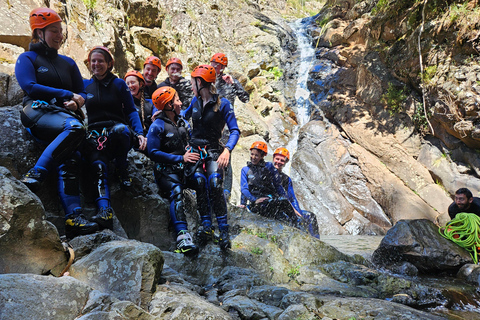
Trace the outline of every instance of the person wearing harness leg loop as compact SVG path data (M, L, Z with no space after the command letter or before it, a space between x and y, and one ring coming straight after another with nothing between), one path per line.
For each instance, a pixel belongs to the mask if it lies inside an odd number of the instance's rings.
M96 186L95 193L97 213L92 219L103 228L113 229L113 210L111 206L108 181L107 164L114 159L122 188L128 188L132 185L127 173L127 153L134 145L143 151L146 147L146 140L144 136L140 118L134 104L132 96L124 80L118 78L111 72L115 61L108 48L99 45L90 50L88 57L88 66L92 74L92 78L84 81L87 94L86 106L88 118L88 125L89 131L85 148L85 157L90 165L93 173ZM125 119L127 119L132 128L128 126Z
M265 162L264 159L268 152L267 143L260 141L255 141L250 148L250 161L241 171L241 186L242 198L241 207L247 207L253 212L263 216L285 222L292 226L297 227L297 219L295 211L286 198L286 193L282 186L280 175L271 162Z
M198 253L198 247L194 244L188 229L185 211L185 204L183 192L185 183L184 169L184 165L190 163L196 163L199 158L199 154L186 151L189 137L190 125L179 115L180 113L182 104L175 89L167 86L157 89L154 93L152 99L156 109L159 110L153 115L154 120L147 137L147 147L150 159L155 162L154 172L155 180L159 188L162 195L170 200L170 216L176 232L176 252L189 255Z
M220 98L216 92L215 84L216 76L215 69L209 65L200 65L195 68L191 74L191 81L194 97L189 107L181 113L187 120L191 118L193 123L192 135L189 145L192 151L199 153L201 158L194 167L194 170L187 168L185 173L194 182L197 199L197 207L200 214L202 225L197 235L201 244L213 236L214 230L212 225L211 210L215 214L220 234L219 243L221 249L225 250L231 248L227 217L227 206L223 191L223 180L224 168L228 165L231 152L234 148L239 138L240 132L234 112L228 100L224 98ZM225 123L230 131L230 136L225 146L221 145L220 140Z
M22 53L17 60L15 67L16 77L25 94L23 101L24 108L21 112L21 122L29 133L38 141L42 142L46 147L35 165L20 180L35 193L50 171L57 169L58 173L58 192L65 214L65 225L67 238L72 238L78 235L90 234L98 230L98 225L89 221L83 216L82 212L78 182L79 164L77 150L85 138L84 114L81 110L86 97L83 81L77 65L71 58L58 54L64 39L61 17L54 10L47 8L38 8L31 11L29 18L32 35L29 51Z
M286 148L280 147L274 151L273 160L273 165L278 171L281 177L282 185L284 189L287 194L287 198L290 203L299 215L297 213L297 224L300 229L309 233L314 237L319 238L319 236L317 220L314 214L308 211L301 210L297 199L294 192L293 185L291 178L286 174L282 171L288 161L289 161L290 155L289 151Z

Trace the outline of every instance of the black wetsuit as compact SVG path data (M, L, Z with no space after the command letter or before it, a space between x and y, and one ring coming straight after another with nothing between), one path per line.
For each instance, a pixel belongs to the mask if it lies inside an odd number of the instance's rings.
M193 93L190 81L186 79L182 77L174 84L171 83L169 78L166 78L164 82L160 83L158 86L158 88L162 87L167 86L174 88L177 92L182 103L182 110L183 110L187 109L190 104L192 99L193 99Z
M464 210L459 209L459 208L455 202L454 202L449 206L448 211L450 218L452 219L459 213L472 213L478 215L476 216L480 216L480 198L476 197L473 197L473 201L470 205L468 209L462 209Z

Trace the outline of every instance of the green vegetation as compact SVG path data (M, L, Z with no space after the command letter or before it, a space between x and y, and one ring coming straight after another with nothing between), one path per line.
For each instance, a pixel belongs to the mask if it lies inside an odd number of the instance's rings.
M415 112L412 116L412 120L414 124L420 132L420 133L425 134L429 133L429 128L427 120L425 117L424 111L422 106L420 105L416 107ZM431 116L431 114L427 111L428 116Z
M431 84L432 80L435 75L437 71L437 66L435 65L431 66L427 66L424 70L423 74L422 75L422 79L425 84Z
M97 3L97 1L95 0L82 0L88 11L89 9L90 11L94 9Z
M255 56L256 52L255 50L247 50L248 55L249 53L250 58L253 58Z
M293 280L295 280L297 276L301 275L300 274L299 269L301 267L297 266L296 267L292 267L288 272L287 274L289 278L290 277Z
M254 254L259 255L263 254L263 250L262 249L258 247L253 247L255 248L252 248L251 252Z
M272 235L270 239L272 242L277 243L277 236L273 235Z
M385 11L388 6L389 2L389 0L379 0L375 7L375 8L372 9L372 15L376 15L377 13Z
M263 232L257 234L258 237L263 239L267 239L267 234Z
M268 72L273 75L275 80L279 80L283 75L283 70L277 67L273 67L268 69Z
M396 87L395 87L393 83L389 83L388 87L387 92L386 94L382 95L381 101L386 105L390 115L393 115L398 113L401 112L402 108L402 104L403 102L406 98L405 90L404 88L400 89Z

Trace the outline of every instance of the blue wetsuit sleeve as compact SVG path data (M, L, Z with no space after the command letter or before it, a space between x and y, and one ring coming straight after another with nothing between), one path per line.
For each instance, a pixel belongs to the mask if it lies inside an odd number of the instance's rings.
M123 103L123 109L129 120L130 125L137 134L143 136L143 130L140 118L137 110L134 103L133 97L130 92L124 80L120 79L115 79L117 89L119 90L120 98Z
M20 87L25 91L28 96L37 98L42 96L51 97L55 97L57 101L70 100L73 96L73 92L68 90L60 89L47 86L37 83L35 68L33 62L38 54L31 51L29 51L20 55L17 60L15 66L15 74ZM83 97L86 97L83 86L78 85L79 93L83 93Z
M248 174L249 168L250 167L246 166L242 168L241 173L241 190L242 196L243 196L251 202L253 203L258 199L250 193L248 186Z
M187 120L189 120L190 119L192 115L193 105L196 104L197 100L197 97L194 97L191 102L188 108L184 110L181 111L180 115Z
M183 162L183 155L175 155L161 151L161 137L164 131L164 121L160 119L156 119L150 127L147 136L147 146L148 154L151 160L158 163L167 163L174 164L178 163Z
M231 150L233 150L237 143L239 139L240 135L240 130L238 126L234 111L230 103L226 98L222 98L222 110L225 121L230 132L229 138L225 146Z
M299 204L294 192L293 185L291 178L289 176L288 180L288 184L287 197L290 202L295 209L300 213L302 212L299 206Z
M287 198L287 194L285 190L282 185L282 180L280 175L278 171L271 162L266 162L265 166L271 173L274 186L279 196Z

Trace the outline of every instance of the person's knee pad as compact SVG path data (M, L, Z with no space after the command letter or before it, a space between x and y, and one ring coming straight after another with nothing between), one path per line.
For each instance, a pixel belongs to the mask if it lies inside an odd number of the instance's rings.
M222 192L223 195L223 186L222 188L223 182L223 178L221 174L217 173L214 173L210 175L208 179L208 186L211 191L215 191L214 190Z
M116 135L126 135L129 133L129 129L128 128L125 124L119 123L117 124L116 124L112 127L111 127L109 131L109 135L113 134Z
M62 190L64 194L69 195L78 195L79 193L78 177L80 170L80 163L78 159L74 158L70 158L61 165L58 168L59 190Z
M207 181L206 177L202 174L198 172L195 172L193 177L195 182L196 189L199 190L206 190L207 188Z

